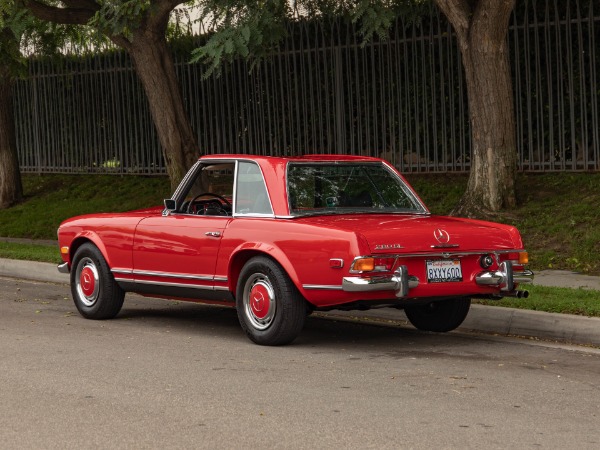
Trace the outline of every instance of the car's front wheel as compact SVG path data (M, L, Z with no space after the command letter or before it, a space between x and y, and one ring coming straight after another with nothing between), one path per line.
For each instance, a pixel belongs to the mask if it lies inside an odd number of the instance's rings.
M407 317L413 326L422 331L447 332L455 329L459 327L465 319L469 311L471 302L470 298L456 298L433 302L424 305L410 306L404 308Z
M287 344L294 340L303 328L306 315L306 306L305 301L283 269L274 261L266 257L259 256L251 259L245 264L240 274L236 292L236 303L238 318L243 329L252 341L261 345L282 345Z
M113 318L118 314L123 304L125 293L117 284L100 250L94 244L86 243L77 249L74 256L71 271L71 289L74 302L80 314L86 318L99 320Z

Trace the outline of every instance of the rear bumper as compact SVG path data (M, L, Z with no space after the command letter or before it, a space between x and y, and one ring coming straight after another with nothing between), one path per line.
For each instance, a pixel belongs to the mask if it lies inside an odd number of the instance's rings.
M408 275L408 270L406 266L399 266L392 276L353 277L344 277L342 283L342 289L347 292L394 291L397 298L403 298L408 296L409 289L416 288L419 284L419 280L417 277ZM534 277L534 273L528 269L514 273L511 262L503 262L496 271L485 271L478 274L475 278L475 283L480 286L500 287L500 295L510 295L514 293L515 285L531 283Z
M402 298L407 296L409 290L418 286L419 282L418 278L413 276L409 276L407 267L403 265L398 267L392 276L355 277L344 277L342 283L342 289L347 292L369 292L376 291L393 290L397 298Z
M508 262L503 262L496 271L487 271L479 273L475 278L476 284L483 286L487 286L500 287L500 290L506 292L513 292L515 284L523 284L532 283L535 274L531 271L526 269L522 271L516 272L513 271L512 263Z

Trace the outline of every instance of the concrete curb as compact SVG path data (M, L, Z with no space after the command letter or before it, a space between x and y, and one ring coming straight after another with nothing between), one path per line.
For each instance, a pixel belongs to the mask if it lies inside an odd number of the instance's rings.
M467 318L459 330L480 332L508 336L524 336L570 343L574 344L600 346L600 318L596 318L490 306L473 305ZM0 276L36 281L64 284L70 283L68 275L59 273L55 264L38 262L14 260L0 258ZM316 313L321 317L326 317L331 319L354 320L372 322L391 325L408 325L408 321L403 311L390 308L385 308L366 311L334 311L323 313ZM594 286L598 281L597 277L588 277L585 282Z
M517 336L564 342L570 344L600 346L600 318L517 309L493 306L472 305L469 314L457 331L476 332L505 336ZM364 311L334 311L318 314L323 317L334 319L364 321L386 325L405 326L411 326L403 311L387 308Z
M0 258L0 276L24 279L29 280L65 284L69 284L69 276L58 272L56 264L20 260L16 260Z

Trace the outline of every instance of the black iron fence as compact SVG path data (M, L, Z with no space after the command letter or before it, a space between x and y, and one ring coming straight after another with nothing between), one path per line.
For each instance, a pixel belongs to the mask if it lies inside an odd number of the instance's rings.
M469 170L470 139L466 92L460 56L449 24L436 9L430 15L417 25L398 21L387 41L362 45L353 25L338 23L299 23L290 29L290 38L281 44L279 51L249 74L249 68L242 60L225 69L220 77L203 79L204 67L187 63L188 53L178 59L177 70L187 108L203 153L236 152L258 154L344 153L383 156L405 172L460 172ZM57 62L32 61L29 78L17 83L15 108L20 162L23 172L49 172L80 173L91 172L165 174L165 169L158 141L143 92L128 58L121 52L93 56L67 57ZM600 170L600 0L544 0L519 2L512 19L509 34L516 115L516 129L520 169L527 171L581 171Z

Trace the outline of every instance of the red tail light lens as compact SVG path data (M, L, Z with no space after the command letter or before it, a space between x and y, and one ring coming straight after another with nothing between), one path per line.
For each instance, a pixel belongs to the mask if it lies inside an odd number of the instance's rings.
M383 258L366 257L362 258L359 258L355 260L351 268L351 272L385 272L392 271L395 262L395 258Z

